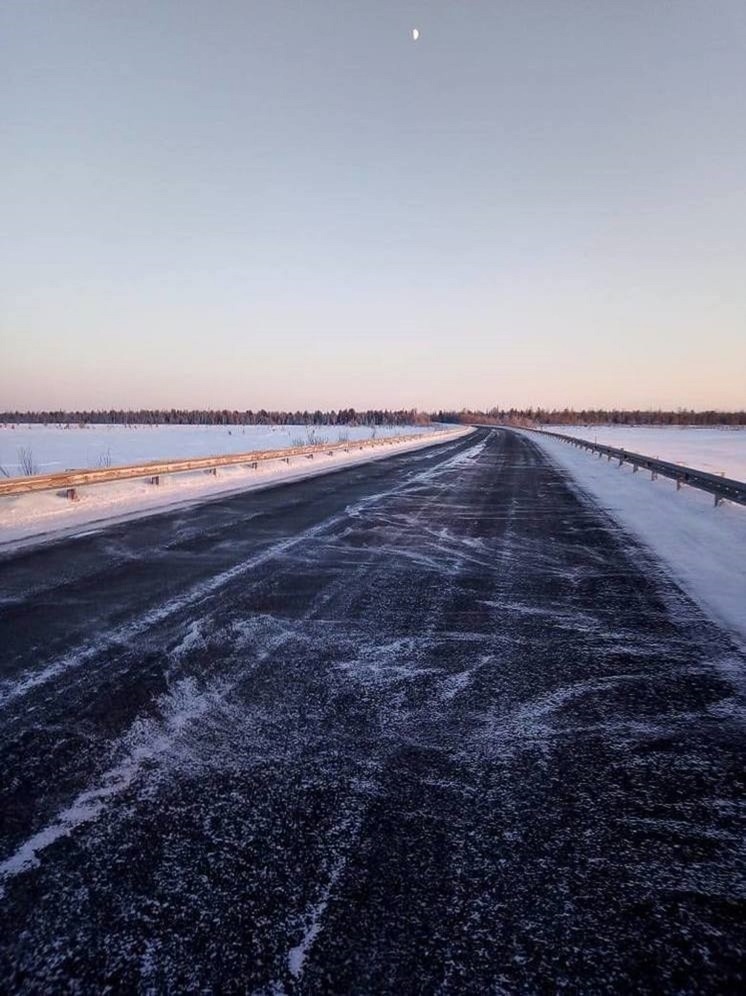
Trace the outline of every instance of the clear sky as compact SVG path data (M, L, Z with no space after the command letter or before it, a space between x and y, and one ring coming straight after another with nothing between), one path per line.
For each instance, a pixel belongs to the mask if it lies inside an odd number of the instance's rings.
M746 407L746 2L742 0L165 0L5 0L0 6L0 407L155 406L263 407L571 405Z

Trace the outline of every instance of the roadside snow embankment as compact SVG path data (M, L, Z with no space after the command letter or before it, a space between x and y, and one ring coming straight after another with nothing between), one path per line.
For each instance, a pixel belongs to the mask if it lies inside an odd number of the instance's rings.
M140 479L88 486L78 489L79 500L72 502L51 491L0 498L0 547L61 536L88 527L99 527L107 523L173 509L224 495L263 488L325 473L458 439L473 430L460 428L451 430L422 432L421 438L399 442L387 434L386 444L363 449L335 450L333 456L317 453L312 461L299 456L286 463L279 460L260 462L254 470L240 464L221 468L216 476L195 472L163 476L159 487ZM405 434L408 427L402 427L399 432Z
M715 509L711 495L686 487L677 492L675 482L661 477L654 481L645 473L634 473L630 465L618 465L552 437L530 432L530 437L594 499L626 529L652 549L685 591L713 618L746 641L746 507L725 502ZM628 446L623 441L608 441L609 445ZM661 452L661 459L671 459L671 455ZM598 441L607 443L599 434Z
M666 426L580 425L565 426L559 425L548 428L552 431L674 463L680 463L690 468L715 474L722 474L735 480L746 481L746 427Z
M152 461L209 457L286 448L317 443L353 442L395 438L402 435L427 434L437 431L433 425L402 426L334 425L237 425L63 424L54 425L11 423L0 425L0 465L10 477L22 475L30 469L39 474L55 473L71 469L91 469L144 463Z

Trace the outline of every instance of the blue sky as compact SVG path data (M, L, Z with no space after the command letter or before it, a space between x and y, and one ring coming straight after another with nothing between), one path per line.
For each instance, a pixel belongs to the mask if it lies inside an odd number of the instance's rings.
M746 3L725 0L663 2L618 0L356 2L352 0L31 2L0 7L0 133L4 235L0 249L0 407L126 406L305 407L555 405L744 407L746 393Z

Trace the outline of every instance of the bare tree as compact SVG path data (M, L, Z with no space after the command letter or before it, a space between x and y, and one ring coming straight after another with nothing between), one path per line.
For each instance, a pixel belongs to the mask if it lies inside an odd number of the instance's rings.
M109 469L112 465L112 459L110 447L106 447L108 448L99 456L98 464L100 468Z
M34 461L32 449L29 447L19 447L17 451L18 455L18 464L24 476L32 476L38 473L39 469Z

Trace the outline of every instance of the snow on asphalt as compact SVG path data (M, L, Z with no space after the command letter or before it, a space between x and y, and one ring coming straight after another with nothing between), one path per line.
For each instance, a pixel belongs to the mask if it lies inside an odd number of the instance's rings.
M319 453L311 460L300 457L289 462L269 461L251 469L240 465L220 468L216 477L199 472L164 476L157 488L144 479L119 482L78 489L79 500L72 503L55 492L43 492L11 497L0 497L0 546L28 540L43 535L53 535L186 505L214 497L288 482L422 448L447 439L456 439L472 430L462 428L441 430L409 426L386 434L387 445L335 452L334 457ZM187 449L175 447L169 434L154 428L152 437L157 443L157 453L151 448L137 449L137 455L128 449L126 460L149 460L205 454L205 447L217 447L221 437L214 434L184 434L182 442L191 441ZM234 449L214 448L210 455L266 449L292 445L288 433L264 433L264 445L257 434L234 437L241 441ZM370 439L368 427L350 427L350 438ZM396 441L395 435L415 433L424 428L422 438L403 442ZM139 438L148 438L148 429L141 429ZM199 430L212 427L169 427ZM104 431L125 427L95 427ZM336 442L337 427L319 427L333 430ZM69 430L83 435L87 430ZM66 430L53 430L61 436ZM6 436L11 430L0 429Z
M186 556L200 564L199 574L183 585L185 612L157 612L167 599L156 589L134 597L137 568L112 583L124 602L113 625L158 624L113 646L104 632L100 656L7 704L0 740L4 767L20 787L5 781L0 970L6 988L19 978L36 991L84 990L209 991L217 986L260 993L342 991L404 992L414 978L425 992L562 990L673 991L687 975L714 992L737 980L742 950L737 901L743 886L736 824L725 807L737 807L742 742L711 718L739 705L720 663L742 663L728 640L586 496L582 501L528 440L503 432L458 443L358 475L342 475L335 490L313 482L245 502L282 501L267 541L275 556L246 572L249 553L238 545L247 520L236 516L224 534L235 563L212 562L196 533L188 544L169 517L127 529L130 549L164 577ZM93 537L86 570L46 596L65 615L66 593L86 603L95 621L103 539ZM301 542L286 546L294 514L289 492L325 490ZM18 629L16 674L53 650ZM48 577L54 546L30 557ZM135 536L149 525L163 535L144 547ZM8 605L9 622L21 619L23 606ZM133 699L145 680L153 694ZM82 619L70 632L87 639Z
M661 477L652 482L648 473L633 473L632 466L598 458L588 451L578 449L559 439L533 433L529 436L622 526L652 549L680 585L715 620L746 641L746 507L725 502L716 508L711 495L686 487L677 492L675 482ZM599 432L598 441L633 449L632 441L605 437ZM673 459L675 452L659 446L656 451L662 459ZM746 440L746 432L722 432L723 436ZM700 456L692 456L694 466L707 470ZM643 452L652 455L649 445ZM579 429L576 435L586 438ZM670 430L674 438L678 430Z
M208 710L220 712L228 707L227 699L236 682L222 678L200 689L191 677L176 684L158 703L156 718L138 719L114 748L115 754L124 748L124 753L96 784L88 786L48 824L22 842L14 852L0 862L0 899L7 881L39 864L38 854L79 827L96 820L108 801L128 789L143 768L170 752L187 727L204 717ZM294 548L329 533L342 519L351 518L416 484L422 484L479 456L487 443L481 442L428 470L417 472L405 481L382 492L372 494L312 527L271 546L268 550L217 575L111 632L98 635L95 641L40 669L0 684L0 711L20 697L74 668L90 663L108 647L129 644L136 636L188 606L203 602L210 595L269 561L286 556ZM199 618L189 625L183 639L170 653L173 661L204 643L204 619ZM285 625L269 639L265 637L262 652L253 659L255 667L298 633L302 627ZM290 969L295 976L300 974L306 950L312 942L316 931L312 917L306 940L290 956ZM252 636L267 629L267 619L255 617L242 625ZM230 642L235 652L243 646L243 635L235 626Z

